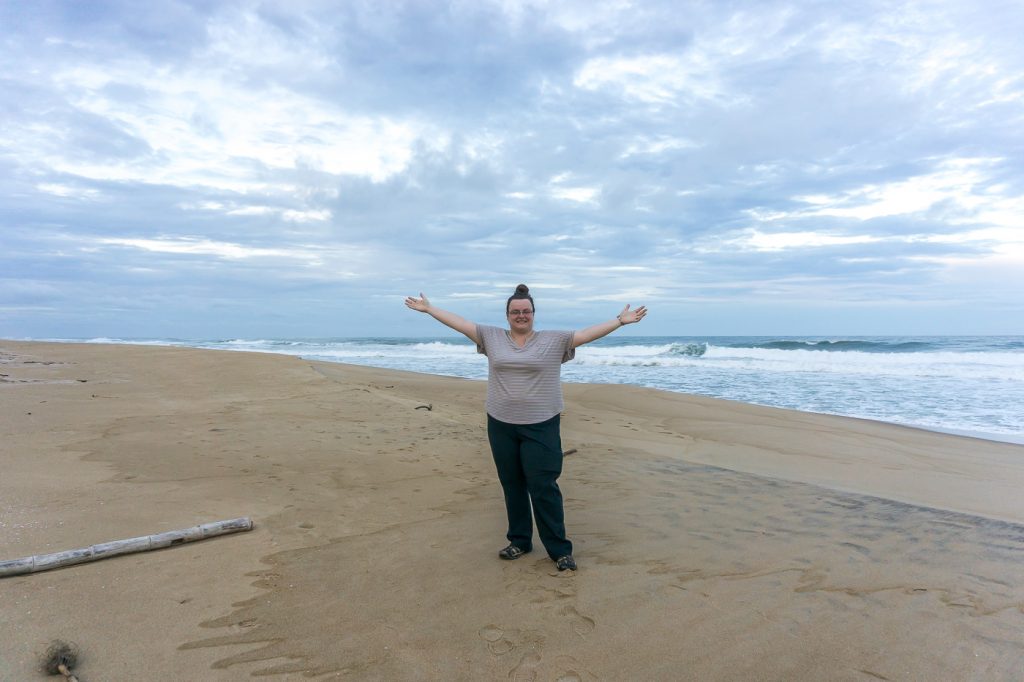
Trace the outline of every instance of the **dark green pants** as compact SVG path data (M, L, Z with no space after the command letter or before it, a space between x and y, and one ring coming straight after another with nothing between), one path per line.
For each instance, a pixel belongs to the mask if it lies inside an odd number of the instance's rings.
M488 415L488 436L499 479L503 488L508 520L508 539L510 543L525 550L532 549L533 528L531 518L531 505L541 541L550 557L556 559L572 553L572 544L565 536L563 500L557 481L562 469L562 453L560 437L560 414L540 423L523 425L502 422Z

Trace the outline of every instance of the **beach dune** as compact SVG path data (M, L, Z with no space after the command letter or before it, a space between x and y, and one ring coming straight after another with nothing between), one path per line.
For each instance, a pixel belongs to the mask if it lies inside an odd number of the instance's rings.
M496 558L505 541L502 497L486 443L483 382L304 360L277 355L160 347L0 342L0 560L64 550L242 516L253 517L254 531L0 581L0 680L40 679L39 660L51 639L73 640L80 648L83 679L269 679L489 680L1019 680L1024 674L1024 447L877 423L613 385L567 385L562 444L577 451L566 457L561 484L579 572L559 573L541 550L509 563Z

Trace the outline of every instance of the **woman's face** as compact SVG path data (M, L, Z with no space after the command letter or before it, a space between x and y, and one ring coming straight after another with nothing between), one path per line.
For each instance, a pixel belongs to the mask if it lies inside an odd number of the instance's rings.
M522 333L528 333L532 331L533 325L533 307L530 299L513 299L509 304L507 313L510 329L515 332Z

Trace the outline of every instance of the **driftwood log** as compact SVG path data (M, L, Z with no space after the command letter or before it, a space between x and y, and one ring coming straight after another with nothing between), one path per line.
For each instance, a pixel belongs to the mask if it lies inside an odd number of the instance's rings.
M120 555L153 550L225 534L251 530L254 526L249 516L199 525L193 527L150 535L98 544L89 547L10 560L0 560L0 578L38 572L76 564L94 561Z

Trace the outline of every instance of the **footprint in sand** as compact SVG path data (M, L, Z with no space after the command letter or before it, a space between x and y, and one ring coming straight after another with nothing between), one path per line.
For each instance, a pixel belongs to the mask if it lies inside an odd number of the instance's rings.
M595 629L595 620L581 614L572 605L567 605L560 609L559 614L568 617L573 631L580 636L584 637Z
M504 586L508 593L514 597L527 597L530 603L539 604L554 602L573 597L575 593L570 576L564 575L572 571L559 572L548 559L544 558L535 561L532 567L545 572L525 571L521 570L523 566L504 566L504 573L506 578ZM561 580L571 580L560 584L548 578L557 578Z
M584 678L584 674L577 671L584 669L576 659L570 656L562 655L556 658L556 666L560 669L564 670L556 679L557 682L583 682ZM587 679L594 679L594 676L588 672Z
M500 656L510 652L514 647L513 643L504 637L504 630L498 626L490 624L478 630L479 637L485 641L489 652L496 656Z
M504 633L500 627L491 624L480 629L478 633L480 637L486 641L491 642L501 639Z
M541 662L541 657L538 653L530 652L523 656L516 667L509 671L509 678L514 682L533 682L537 679L538 673L536 669Z

